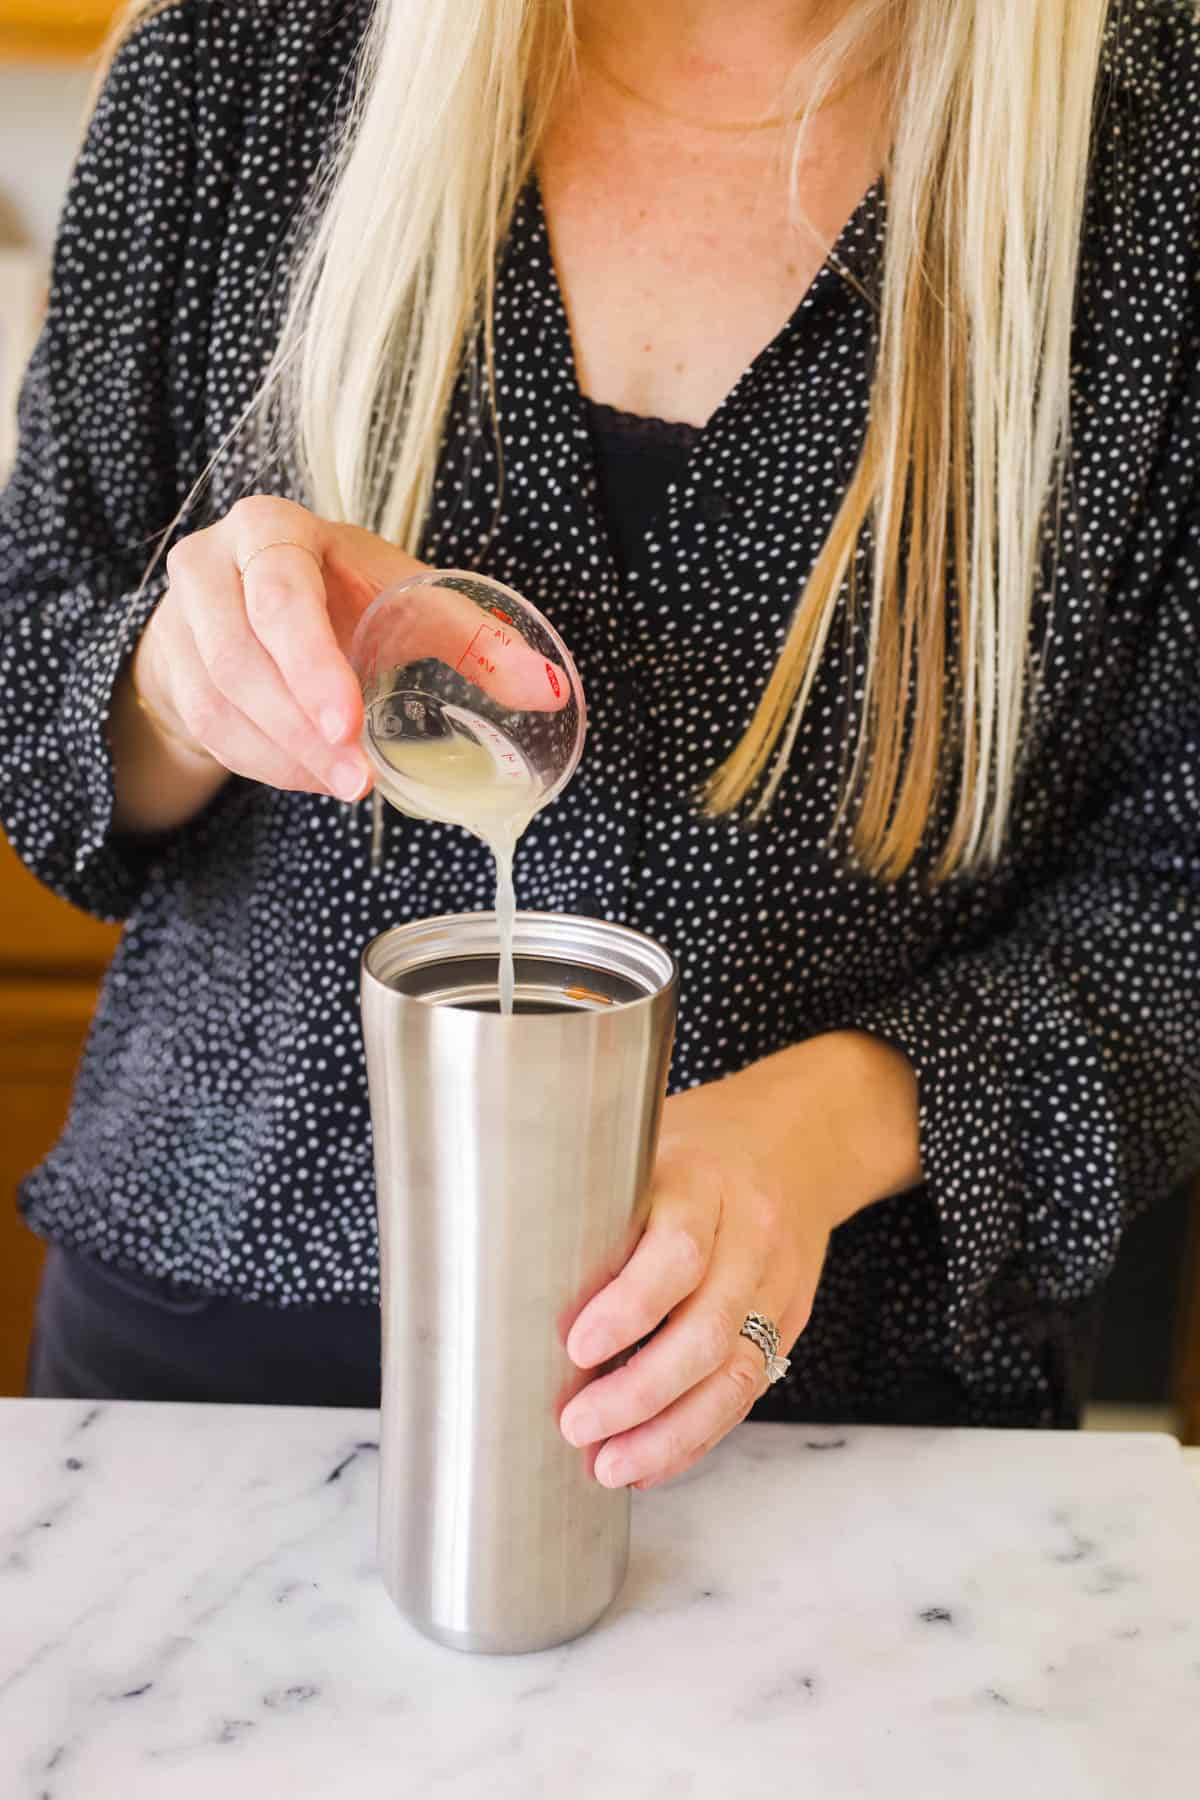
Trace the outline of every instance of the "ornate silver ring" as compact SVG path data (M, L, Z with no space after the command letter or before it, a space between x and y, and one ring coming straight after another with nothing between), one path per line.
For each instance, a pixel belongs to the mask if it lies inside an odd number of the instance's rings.
M775 1323L758 1312L750 1312L746 1317L740 1329L740 1335L752 1342L761 1352L765 1360L768 1383L773 1385L786 1375L790 1366L790 1359L780 1354L781 1334Z

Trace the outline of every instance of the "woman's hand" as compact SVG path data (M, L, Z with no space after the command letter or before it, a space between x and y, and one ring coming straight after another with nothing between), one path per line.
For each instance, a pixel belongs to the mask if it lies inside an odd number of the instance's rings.
M126 831L167 831L195 814L233 772L274 787L359 799L371 785L371 769L359 743L364 714L359 681L346 656L366 607L382 592L420 573L425 566L366 530L325 522L290 501L261 496L240 501L220 523L180 541L167 556L169 587L135 650L129 673L114 697L111 728L116 774L116 823ZM401 645L409 661L433 656L460 670L480 629L478 607L451 587L415 589L405 614L388 622L387 649L394 659ZM471 658L465 675L505 706L554 711L568 703L569 683L513 629L500 634L504 648Z
M264 496L242 500L218 523L179 542L167 556L169 587L139 643L132 662L132 691L119 696L114 718L120 802L122 735L128 743L138 727L135 694L142 697L145 715L165 728L158 746L178 767L178 788L216 788L230 771L279 788L334 794L347 802L359 798L370 786L370 767L357 742L362 723L361 691L345 654L360 615L381 590L418 572L423 565L365 530L324 522L293 502Z
M762 1350L739 1334L747 1313L757 1311L778 1325L786 1353L808 1322L831 1231L858 1210L920 1180L915 1076L903 1055L864 1033L836 1033L810 1040L722 1081L668 1099L647 1227L623 1271L583 1309L568 1335L567 1351L580 1368L594 1368L656 1333L624 1366L595 1379L563 1409L561 1428L570 1443L603 1446L595 1460L596 1478L607 1486L650 1487L688 1468L740 1421L767 1388Z

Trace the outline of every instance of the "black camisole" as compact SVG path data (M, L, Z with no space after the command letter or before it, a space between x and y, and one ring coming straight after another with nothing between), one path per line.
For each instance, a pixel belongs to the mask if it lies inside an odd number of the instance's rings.
M630 413L589 399L587 412L601 498L613 552L623 572L628 569L672 483L681 477L691 452L702 433L698 427Z

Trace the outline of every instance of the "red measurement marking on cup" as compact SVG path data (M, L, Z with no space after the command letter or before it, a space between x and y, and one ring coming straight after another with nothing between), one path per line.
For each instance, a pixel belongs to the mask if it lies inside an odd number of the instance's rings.
M455 666L457 672L462 672L464 664L472 663L485 675L496 675L497 665L494 656L497 650L507 649L513 642L512 636L498 627L481 624L477 628Z
M547 661L545 667L548 681L555 698L561 697L561 687L557 672L552 664Z
M511 615L504 611L498 605L491 605L487 609L490 614L499 619L505 623L510 625L514 622Z
M461 670L463 664L471 654L483 628L483 626L478 627L468 643L455 667L457 672Z

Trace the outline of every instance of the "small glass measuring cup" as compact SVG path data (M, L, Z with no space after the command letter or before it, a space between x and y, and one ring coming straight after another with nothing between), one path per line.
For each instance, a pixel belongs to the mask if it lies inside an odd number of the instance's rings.
M430 570L381 593L364 613L351 643L350 659L362 686L365 711L363 743L383 796L409 816L462 825L488 840L519 830L563 789L579 763L586 727L586 707L579 677L564 641L540 612L509 587L473 572Z

